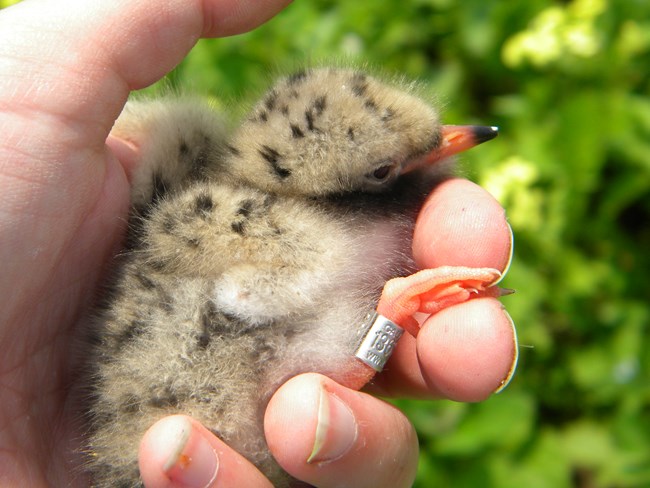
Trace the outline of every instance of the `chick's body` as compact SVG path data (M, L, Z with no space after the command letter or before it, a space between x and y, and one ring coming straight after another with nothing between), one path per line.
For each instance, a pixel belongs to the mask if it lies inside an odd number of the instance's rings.
M317 371L349 386L360 387L369 378L368 369L354 357L368 314L374 310L385 281L414 272L410 246L413 222L424 197L440 177L440 170L402 171L407 164L441 144L440 125L435 111L403 88L392 88L356 71L320 69L300 73L280 81L261 101L233 135L228 137L215 114L190 102L130 104L113 131L116 136L132 140L142 150L142 163L133 178L133 214L127 250L119 256L112 288L99 312L94 332L92 428L89 446L92 456L91 468L96 486L138 486L137 451L141 436L158 418L177 412L193 416L260 467L280 487L290 479L276 464L265 445L262 420L268 398L283 381L300 372Z

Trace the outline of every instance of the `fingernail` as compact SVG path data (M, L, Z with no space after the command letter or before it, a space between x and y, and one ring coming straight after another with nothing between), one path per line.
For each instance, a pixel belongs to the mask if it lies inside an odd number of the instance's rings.
M509 321L511 325L513 337L514 347L514 356L512 361L511 366L505 378L501 382L498 387L493 393L499 393L505 389L509 384L514 376L516 369L518 361L519 352L519 348L516 329L514 322L510 316L504 308L503 312Z
M358 432L357 422L351 410L344 402L321 386L319 401L318 418L314 445L311 453L306 462L311 463L319 463L332 461L338 459L348 452L356 440Z
M111 135L110 134L106 140L106 144L121 163L126 170L127 176L130 180L132 176L132 172L135 167L140 156L140 150L137 145L130 141Z
M508 272L513 260L514 252L514 234L511 226L507 221L506 223L509 231L510 239L509 254L505 265L500 277L494 284L501 282Z
M166 459L162 469L168 478L172 481L193 488L206 488L216 479L219 465L217 454L207 440L194 428L188 418L180 416L175 416L166 419L155 439L157 445L163 450L168 450L163 458Z

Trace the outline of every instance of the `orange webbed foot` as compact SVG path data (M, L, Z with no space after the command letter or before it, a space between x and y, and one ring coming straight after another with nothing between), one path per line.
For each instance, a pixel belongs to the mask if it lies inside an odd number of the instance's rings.
M433 314L452 305L463 302L475 297L492 296L498 297L504 293L498 286L493 286L501 277L501 272L491 268L477 268L444 266L439 268L421 270L409 276L391 279L385 285L377 307L377 312L401 326L414 336L419 332L419 325L412 315L418 312Z

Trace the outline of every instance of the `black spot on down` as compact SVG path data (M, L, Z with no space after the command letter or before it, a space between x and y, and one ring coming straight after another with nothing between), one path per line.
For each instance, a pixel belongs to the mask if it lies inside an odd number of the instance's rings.
M194 209L197 214L202 215L206 214L212 211L214 207L214 203L210 195L204 193L200 193L196 198L194 202Z
M285 179L291 175L291 170L290 170L279 165L279 161L281 160L282 156L274 149L266 145L262 145L258 151L261 156L267 161L276 175L281 179Z

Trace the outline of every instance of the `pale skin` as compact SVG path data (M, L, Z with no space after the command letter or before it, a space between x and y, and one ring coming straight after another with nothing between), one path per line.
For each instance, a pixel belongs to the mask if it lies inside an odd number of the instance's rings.
M87 486L87 482L79 472L79 431L69 402L69 385L79 351L73 350L74 339L107 262L120 245L128 203L128 179L133 164L137 164L137 150L106 138L130 91L154 83L178 63L200 37L224 36L252 29L281 9L287 0L176 0L32 0L0 12L0 259L0 294L3 298L0 317L0 479L6 486ZM417 443L414 430L401 412L366 392L351 391L319 375L309 374L289 380L274 396L265 414L265 430L272 452L290 474L315 486L411 486L417 465ZM512 323L497 300L485 297L449 308L427 320L417 338L405 336L386 369L367 390L384 395L476 401L487 398L510 373L516 349ZM509 258L512 238L502 210L489 194L466 180L452 180L437 188L423 209L415 231L414 256L423 267L450 265L506 269ZM347 450L333 461L306 463L314 446L319 396L324 389L344 403L357 421L358 431ZM195 466L194 486L270 487L258 470L193 420L190 439L201 438L218 460L218 470L202 473L203 465ZM148 488L181 486L175 467L166 466L164 436L154 436L170 426L163 419L144 438L139 456L142 475Z

